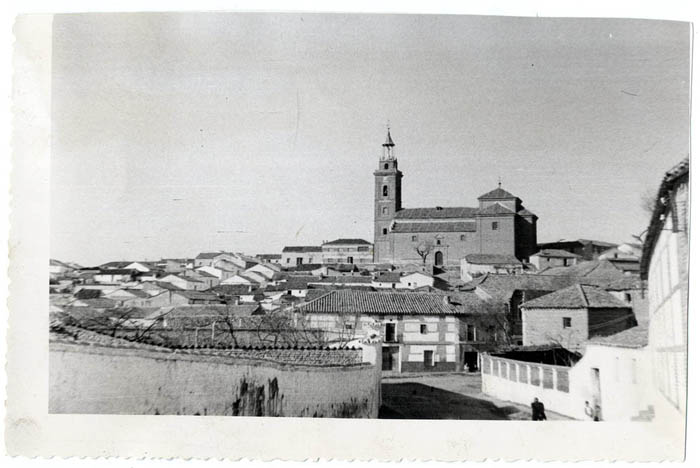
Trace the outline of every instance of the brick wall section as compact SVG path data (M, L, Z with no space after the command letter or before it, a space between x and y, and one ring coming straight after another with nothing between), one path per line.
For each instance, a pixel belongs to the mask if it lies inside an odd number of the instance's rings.
M139 347L122 347L54 341L49 346L49 413L219 415L377 418L380 401L381 370L378 365L363 364L325 366L277 363L265 360L188 352Z
M586 309L535 309L523 308L523 342L524 346L558 343L565 347L576 347L588 339L588 315ZM571 317L571 328L563 328L563 317Z
M192 354L224 356L234 358L247 359L266 360L283 363L308 365L323 366L341 366L358 364L362 363L362 349L333 349L329 350L323 349L272 349L248 350L244 349L222 350L209 350L205 349L197 350L193 350Z

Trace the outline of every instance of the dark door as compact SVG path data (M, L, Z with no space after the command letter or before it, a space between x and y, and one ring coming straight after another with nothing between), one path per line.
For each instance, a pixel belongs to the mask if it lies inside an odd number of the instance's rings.
M433 351L429 351L427 350L425 351L424 352L424 369L428 369L433 367Z
M353 264L354 262L354 260L352 256L348 256L350 257L347 257L347 263L349 264Z
M442 266L443 264L443 254L441 251L437 251L435 254L435 263L434 261L435 266Z
M469 372L474 372L478 371L478 352L464 352L464 361L466 368Z
M382 347L382 371L391 371L393 368L393 358L392 349L388 347Z

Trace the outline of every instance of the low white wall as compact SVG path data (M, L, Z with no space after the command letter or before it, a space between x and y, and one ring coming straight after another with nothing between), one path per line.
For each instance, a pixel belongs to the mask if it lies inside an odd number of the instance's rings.
M379 365L363 364L328 366L281 364L270 361L190 354L162 350L119 348L105 346L51 342L49 357L49 413L113 414L154 414L331 417L377 418L380 402L381 369Z
M482 354L482 366L491 366L482 368L482 392L503 400L529 405L535 397L542 401L547 409L577 419L585 420L585 401L593 407L596 403L601 406L602 420L607 421L630 421L655 403L652 393L650 365L646 349L636 349L588 344L582 359L574 367L557 366L525 362L490 356L486 354ZM553 374L553 388L545 388L543 378L532 380L537 368L540 376L548 368ZM600 378L600 400L596 401L596 393L592 374L594 369L598 369ZM568 391L561 391L559 381L565 372L568 377ZM526 375L522 375L522 365L526 366ZM498 370L505 368L505 374ZM515 375L511 374L515 365Z
M569 375L571 367L557 366L525 362L490 356L482 353L482 392L502 400L509 401L529 406L536 397L545 405L545 409L576 418L580 417L576 407L576 400L570 393L571 385L566 385L568 391L563 391L557 388L563 386L566 380L561 374ZM545 388L545 377L550 372L552 376L552 388Z

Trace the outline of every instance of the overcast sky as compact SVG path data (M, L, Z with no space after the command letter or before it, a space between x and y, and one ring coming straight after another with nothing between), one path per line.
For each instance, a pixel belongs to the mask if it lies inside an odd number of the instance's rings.
M476 206L476 197L496 187L498 179L539 217L539 242L581 237L616 242L628 241L646 228L648 216L640 206L643 193L656 190L662 174L689 152L689 24L635 20L536 19L462 16L263 14L183 14L103 14L55 16L53 28L53 115L51 237L51 257L88 265L109 261L192 256L209 249L278 254L284 245L317 244L340 237L373 238L373 172L390 122L400 168L404 173L403 206Z

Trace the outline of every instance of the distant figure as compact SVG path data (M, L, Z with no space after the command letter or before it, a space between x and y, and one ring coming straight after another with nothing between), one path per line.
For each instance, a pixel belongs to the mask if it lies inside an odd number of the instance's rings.
M531 405L532 413L532 421L542 421L547 419L546 417L544 404L537 399L539 398L535 398Z
M594 415L594 421L602 421L601 409L600 405L595 404Z
M585 407L584 409L586 417L586 420L593 421L594 419L594 408L590 406L589 401L585 401Z

